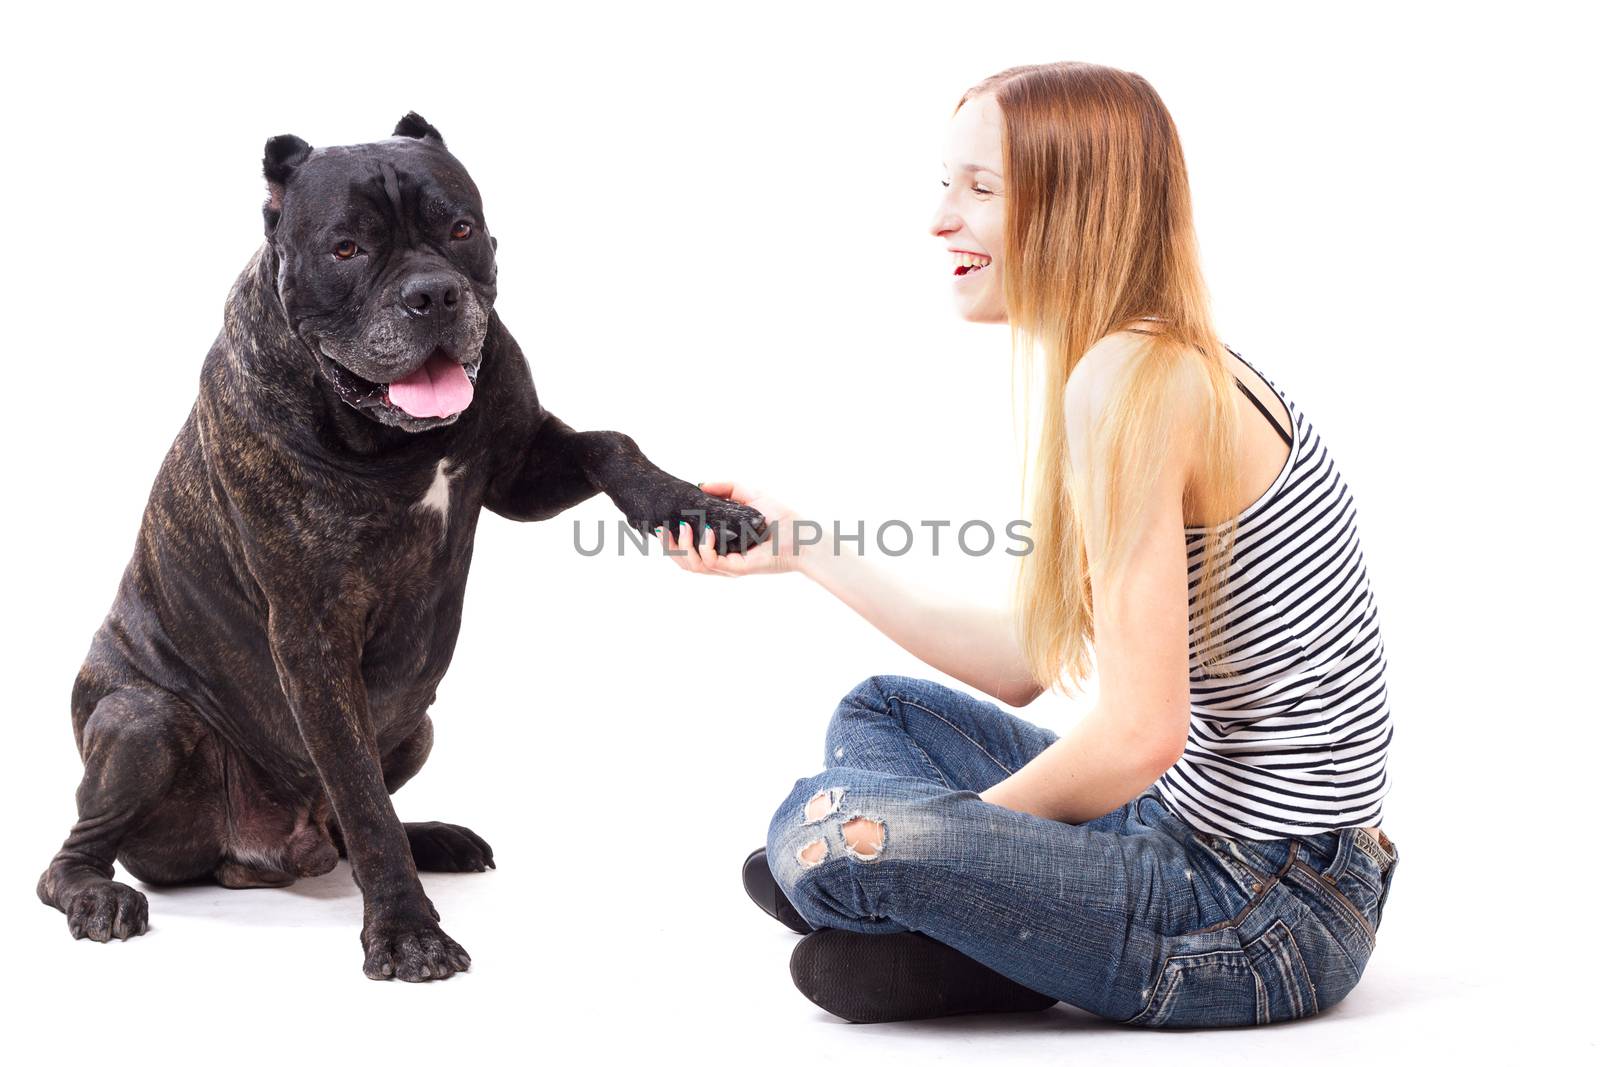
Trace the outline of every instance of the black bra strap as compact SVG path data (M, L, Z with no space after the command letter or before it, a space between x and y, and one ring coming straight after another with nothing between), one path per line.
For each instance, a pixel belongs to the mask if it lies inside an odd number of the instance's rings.
M1235 376L1236 385L1244 393L1271 424L1283 440L1292 447L1292 438L1282 427L1259 399Z
M1235 376L1235 381L1239 388L1243 392L1270 423L1284 441L1292 447L1292 437L1277 421L1260 400ZM1128 332L1154 335L1153 331L1129 327ZM1237 354L1233 353L1238 359Z

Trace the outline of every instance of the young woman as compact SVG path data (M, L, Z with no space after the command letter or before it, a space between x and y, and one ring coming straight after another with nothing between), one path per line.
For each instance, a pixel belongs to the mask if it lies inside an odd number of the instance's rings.
M1084 63L1010 68L963 95L949 126L946 188L930 228L954 255L954 300L967 320L1008 324L1041 398L1030 485L1032 551L1021 559L1014 618L945 607L828 541L796 550L795 513L769 497L728 483L704 488L759 508L775 528L777 549L720 557L708 542L661 537L684 569L722 576L795 571L809 576L930 666L1016 707L1068 676L1075 687L1097 668L1100 697L1064 737L934 681L875 676L845 695L827 729L824 771L798 781L773 815L767 845L745 863L745 884L759 905L801 933L790 967L800 989L824 1009L859 1022L1046 1007L1060 999L1107 1018L1147 1026L1255 1025L1324 1011L1353 989L1371 953L1399 854L1381 827L1389 736L1384 650L1348 491L1307 414L1215 336L1198 265L1185 165L1171 115L1142 76Z

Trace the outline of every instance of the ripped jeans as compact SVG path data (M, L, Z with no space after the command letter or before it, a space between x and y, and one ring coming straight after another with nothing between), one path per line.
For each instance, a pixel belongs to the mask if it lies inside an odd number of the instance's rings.
M1311 1015L1337 1003L1356 985L1372 952L1399 854L1392 841L1356 827L1266 842L1198 832L1167 808L1153 787L1114 812L1075 826L985 803L977 793L1008 776L1054 741L1057 734L936 682L881 675L861 683L841 701L827 730L824 771L798 781L770 821L767 860L779 887L809 923L867 933L920 931L1028 987L1111 1020L1152 1027L1254 1025Z

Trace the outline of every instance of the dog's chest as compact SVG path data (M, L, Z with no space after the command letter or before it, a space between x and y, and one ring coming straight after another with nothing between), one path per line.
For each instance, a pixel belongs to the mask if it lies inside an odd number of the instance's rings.
M380 541L374 546L376 557L391 557L388 564L404 573L432 573L462 547L463 535L469 537L479 502L470 463L447 455L419 472L395 483L374 534Z
M411 510L426 513L431 512L437 515L442 526L448 526L452 492L452 476L449 457L443 457L433 467L433 477L420 497L411 506ZM456 477L461 474L457 470Z
M472 463L445 456L428 469L396 482L391 488L393 495L366 533L367 576L378 591L378 600L368 618L368 629L362 664L376 721L407 715L423 708L448 665L459 629L462 604L481 495Z
M482 494L470 463L449 456L390 485L389 495L364 531L363 555L367 576L380 592L380 603L391 610L413 611L430 609L465 581Z

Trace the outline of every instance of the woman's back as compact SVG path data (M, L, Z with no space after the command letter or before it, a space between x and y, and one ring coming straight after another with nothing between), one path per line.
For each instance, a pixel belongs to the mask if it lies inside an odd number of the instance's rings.
M1389 789L1385 758L1392 731L1387 705L1384 647L1359 541L1354 500L1311 422L1276 385L1234 353L1283 403L1291 418L1289 457L1267 491L1232 520L1237 526L1227 588L1216 609L1218 635L1228 650L1222 662L1239 673L1223 679L1199 666L1199 648L1190 644L1191 725L1183 757L1155 783L1164 800L1199 830L1259 840L1308 835L1345 827L1381 825L1383 799ZM1198 637L1197 606L1204 527L1187 526L1192 643Z

